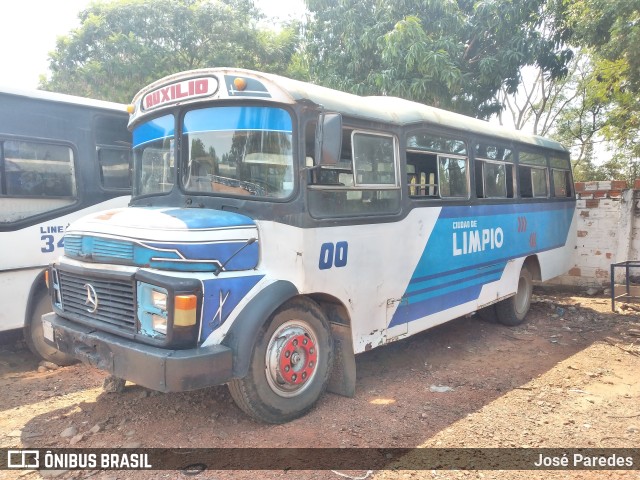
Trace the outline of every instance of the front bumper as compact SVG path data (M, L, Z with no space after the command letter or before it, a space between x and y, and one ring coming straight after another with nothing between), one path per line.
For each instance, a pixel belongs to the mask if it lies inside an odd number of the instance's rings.
M52 312L42 317L46 341L59 350L100 369L105 370L116 376L153 390L165 392L175 392L192 390L225 383L232 378L232 350L225 346L218 345L182 350L171 350L138 343L91 327L71 322Z

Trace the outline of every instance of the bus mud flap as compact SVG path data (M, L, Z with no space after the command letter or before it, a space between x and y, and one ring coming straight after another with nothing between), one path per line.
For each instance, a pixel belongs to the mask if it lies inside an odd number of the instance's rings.
M327 390L332 393L351 398L355 396L356 372L356 365L351 336L350 328L345 325L331 323L331 330L334 341L334 358L332 371L328 383Z

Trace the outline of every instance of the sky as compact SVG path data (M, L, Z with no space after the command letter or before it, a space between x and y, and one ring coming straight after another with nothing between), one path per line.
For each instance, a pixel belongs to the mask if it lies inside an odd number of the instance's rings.
M57 37L66 35L73 29L79 27L78 13L90 4L92 0L18 0L16 1L3 1L0 7L0 15L2 22L0 29L0 57L2 61L0 69L0 87L6 87L22 89L37 89L40 76L48 72L48 54L55 49ZM304 11L302 0L255 0L256 5L269 15L282 18L292 15L299 18Z

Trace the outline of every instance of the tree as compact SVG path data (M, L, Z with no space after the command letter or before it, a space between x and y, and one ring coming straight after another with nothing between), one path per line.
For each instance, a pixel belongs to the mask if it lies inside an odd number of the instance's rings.
M50 80L41 79L40 88L66 93L127 103L141 87L160 77L180 71L203 67L230 66L260 69L284 74L295 50L297 26L292 24L283 27L279 33L263 30L258 27L260 13L255 8L252 0L117 0L110 2L95 3L79 14L82 26L58 40L56 50L50 54Z
M635 0L578 0L564 4L564 30L574 43L590 51L593 68L590 96L599 102L608 104L604 117L603 133L606 139L615 142L619 155L626 156L631 160L640 157L640 58L637 54L637 46L640 42L640 4Z
M311 79L322 84L361 94L384 94L395 95L486 119L502 107L496 100L496 94L504 84L510 93L515 91L520 82L520 66L538 64L546 74L555 77L564 73L571 54L569 50L559 50L557 38L546 39L538 32L544 0L444 1L386 0L307 0L306 4L311 13L306 36L305 52L308 56Z

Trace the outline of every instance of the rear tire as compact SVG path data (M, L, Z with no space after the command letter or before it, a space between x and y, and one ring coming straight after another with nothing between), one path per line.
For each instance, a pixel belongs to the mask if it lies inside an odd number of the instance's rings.
M515 295L499 302L495 306L496 317L499 323L509 326L515 326L521 324L525 319L530 307L533 289L533 279L531 274L526 265L523 265L519 277L517 290Z
M312 408L326 389L333 361L333 342L328 322L320 308L312 301L301 299L295 299L286 303L274 313L259 334L254 347L248 373L244 378L233 380L227 384L231 394L238 407L255 419L268 423L284 423L302 416Z
M35 355L43 360L51 362L60 366L66 366L75 363L76 359L58 350L46 343L44 336L42 323L41 319L43 315L52 311L51 300L46 290L40 290L35 294L32 302L31 313L24 329L24 335L27 346Z
M496 315L495 303L486 307L484 307L476 311L476 315L482 320L488 323L496 323L497 319L496 320L497 314Z

